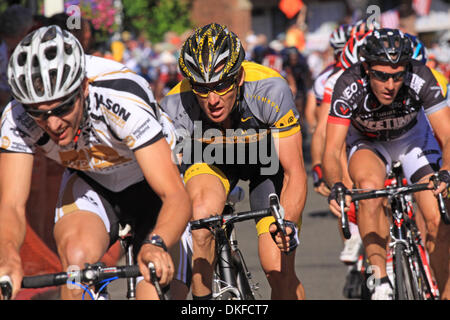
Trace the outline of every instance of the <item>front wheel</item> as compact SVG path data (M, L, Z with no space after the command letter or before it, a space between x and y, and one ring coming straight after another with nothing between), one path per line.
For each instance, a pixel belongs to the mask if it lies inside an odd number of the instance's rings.
M249 279L246 273L246 269L244 265L243 259L240 253L240 251L237 251L233 258L233 263L237 277L237 286L240 292L241 292L242 298L244 300L255 300L255 298L250 284Z

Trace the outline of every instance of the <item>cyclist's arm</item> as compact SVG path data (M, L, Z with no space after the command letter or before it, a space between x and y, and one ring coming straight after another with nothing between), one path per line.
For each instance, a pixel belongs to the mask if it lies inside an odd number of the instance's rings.
M331 186L338 182L343 182L344 176L341 161L341 152L342 152L348 130L348 126L347 125L332 123L328 122L326 132L325 148L324 149L322 165L325 179L330 187ZM330 201L330 208L338 217L340 214L340 209L336 201Z
M302 145L302 137L300 132L296 132L295 134L285 137L279 139L279 149L278 151L280 163L284 171L283 185L280 197L280 202L285 211L285 219L297 223L299 220L305 204L307 191L307 179L303 160Z
M314 94L313 90L308 90L305 108L305 119L308 125L308 130L310 134L313 133L317 125L317 120L315 115L316 111L315 112L317 103L315 94Z
M319 164L321 163L324 148L326 132L326 128L328 116L330 108L330 103L322 102L320 106L317 111L317 124L316 129L312 136L311 149L312 165Z
M165 139L161 139L156 142L143 148L139 149L135 152L136 158L140 165L146 179L151 187L161 199L163 203L156 225L153 232L161 236L168 247L176 243L181 236L191 216L191 209L189 197L182 182L178 169L173 161L171 157L171 151Z
M13 285L13 298L20 288L21 279L23 275L19 250L25 238L26 226L26 219L25 210L31 184L33 162L33 158L32 154L0 152L0 253L0 276L7 275L11 277Z
M162 200L162 206L155 226L152 233L161 237L168 248L174 245L180 238L192 214L190 200L188 195L181 180L178 169L172 160L171 155L171 151L165 139L159 139L159 140L145 147L138 149L135 153L138 162L149 185ZM173 276L174 268L170 255L160 248L150 244L142 247L138 259L140 263L140 269L146 281L150 281L149 271L146 267L150 261L155 264L157 274L160 279L161 285L165 285L169 283Z
M429 121L438 140L440 141L442 150L442 163L441 170L450 170L450 125L449 127L450 119L450 107L448 106L428 115ZM441 192L442 187L436 191Z
M340 124L332 123L328 122L326 130L326 136L323 157L323 165L324 175L326 180L330 186L334 185L337 182L342 182L343 177L342 168L340 160L342 148L345 142L346 135L348 130L348 126Z

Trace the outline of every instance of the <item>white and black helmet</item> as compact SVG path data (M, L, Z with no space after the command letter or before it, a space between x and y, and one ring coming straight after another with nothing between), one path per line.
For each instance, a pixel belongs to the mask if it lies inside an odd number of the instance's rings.
M85 77L85 56L81 45L75 36L55 25L50 26L42 27L29 34L18 44L10 58L7 71L8 81L15 99L23 104L33 104L55 100L67 96L79 88Z

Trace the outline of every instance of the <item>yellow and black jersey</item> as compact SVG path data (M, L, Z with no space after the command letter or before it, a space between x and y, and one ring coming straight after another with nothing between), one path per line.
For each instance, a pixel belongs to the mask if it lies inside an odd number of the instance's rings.
M225 130L221 128L219 124L211 122L202 111L192 90L188 79L184 79L173 88L161 102L161 106L174 122L177 132L207 144L215 143L226 144L251 143L260 139L264 136L270 135L280 137L290 136L300 130L299 119L292 93L285 79L277 72L267 67L252 62L244 61L242 65L245 72L245 79L236 105L230 115L232 122L232 129Z

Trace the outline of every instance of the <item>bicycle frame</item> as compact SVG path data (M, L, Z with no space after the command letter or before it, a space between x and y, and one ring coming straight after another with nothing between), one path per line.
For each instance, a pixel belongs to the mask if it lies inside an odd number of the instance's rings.
M203 228L210 230L213 234L216 242L215 250L216 254L216 265L218 269L218 273L213 284L217 287L217 291L212 297L217 298L229 292L237 299L243 299L244 294L240 288L247 281L253 296L253 291L257 289L257 286L250 283L251 276L246 266L242 255L237 245L237 241L234 235L234 223L273 215L278 223L283 223L283 217L279 209L281 208L278 201L278 197L272 195L269 197L271 201L271 208L260 210L236 213L235 214L233 205L227 204L222 215L193 221L190 224L192 230ZM242 268L241 272L235 270L235 263L240 264ZM283 224L279 230L285 230Z
M409 271L411 274L414 297L418 297L419 289L420 285L419 280L425 275L426 288L432 298L436 298L438 294L437 289L433 283L427 262L424 258L422 242L419 231L415 223L414 209L412 203L412 197L411 193L430 189L427 184L406 185L406 183L402 177L402 173L400 163L394 163L391 177L387 181L385 185L385 189L375 190L363 193L356 193L352 194L352 201L381 197L387 197L389 202L392 221L390 231L391 241L389 245L393 251L394 257L394 262L397 254L403 253L409 266ZM394 264L394 274L397 274L396 268L401 267ZM398 294L398 288L396 288L396 294Z

